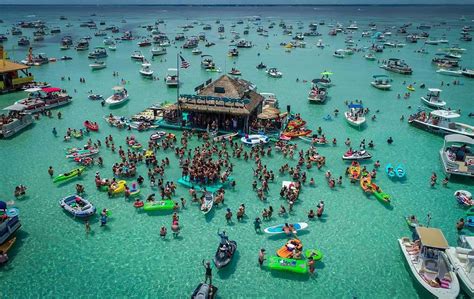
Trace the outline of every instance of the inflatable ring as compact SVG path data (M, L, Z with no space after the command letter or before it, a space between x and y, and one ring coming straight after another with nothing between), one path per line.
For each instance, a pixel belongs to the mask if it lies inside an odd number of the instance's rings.
M8 217L14 217L19 215L19 209L17 208L13 208L15 207L8 209L6 213Z
M323 255L321 251L316 249L309 249L305 251L306 258L307 257L308 259L311 255L313 259L313 260L318 261L322 259L323 257Z

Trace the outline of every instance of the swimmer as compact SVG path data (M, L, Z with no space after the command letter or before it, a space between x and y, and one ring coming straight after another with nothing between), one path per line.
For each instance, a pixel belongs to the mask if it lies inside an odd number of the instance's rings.
M260 266L261 267L262 267L263 263L265 260L265 249L263 248L261 248L258 255L258 262Z
M50 177L53 177L54 173L53 167L51 165L48 170L48 175L49 173Z
M254 229L256 233L261 233L261 221L259 217L256 217L254 221Z
M459 233L464 227L465 223L463 218L459 218L461 219L456 223L456 228Z
M167 234L167 230L165 226L162 226L160 230L160 237L163 239L165 239Z
M387 140L388 145L389 144L392 144L393 142L392 136L391 138L390 136Z

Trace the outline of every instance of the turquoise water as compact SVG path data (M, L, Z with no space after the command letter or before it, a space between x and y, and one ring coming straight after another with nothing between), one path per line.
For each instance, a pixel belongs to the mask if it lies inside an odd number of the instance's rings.
M427 295L419 291L406 268L398 247L397 238L412 235L403 219L404 215L415 214L424 221L429 212L432 216L431 225L442 229L451 245L456 242L455 222L465 214L452 195L456 189L472 190L473 180L453 179L446 188L440 184L430 188L429 177L433 171L442 179L442 170L438 152L443 142L442 138L420 130L400 121L401 114L406 118L420 103L419 97L427 90L416 90L409 100L397 100L397 94L407 91L402 81L424 83L428 87L439 87L442 80L449 82L455 78L436 74L430 60L440 46L427 46L428 55L414 53L422 44L410 44L400 49L387 49L376 57L383 59L392 57L403 58L415 70L412 76L389 74L394 81L392 91L384 92L370 87L371 75L385 73L375 62L365 60L361 52L342 60L332 57L333 50L344 47L345 35L327 36L328 26L320 26L321 37L307 37L307 48L286 53L279 44L290 40L276 25L268 37L257 36L254 24L246 38L256 45L253 49L241 49L239 58L229 59L227 55L231 26L238 19L257 14L262 16L262 24L282 19L296 27L296 21L302 21L306 27L311 21L324 19L328 23L349 25L349 20L356 20L361 29L353 35L359 47L370 45L370 40L361 38L361 30L374 21L381 29L412 22L414 27L421 23L439 24L440 20L448 23L429 30L432 37L444 35L453 43L458 43L460 28L468 23L459 20L462 14L470 21L474 16L473 7L364 7L277 8L253 7L222 8L178 7L3 7L0 11L0 33L6 32L15 21L43 19L51 26L61 26L62 33L33 46L35 52L46 52L49 57L72 56L72 61L60 61L31 69L37 79L67 89L73 97L73 104L60 109L64 119L43 117L30 128L12 139L0 141L1 159L0 199L12 201L14 187L20 184L28 185L28 196L15 202L21 212L22 228L17 234L17 243L9 253L11 262L0 270L1 294L5 297L156 297L175 298L188 297L204 276L200 260L212 258L218 243L217 229L225 229L238 244L238 252L230 266L213 274L221 297L251 297L282 298L297 294L306 298L387 298L415 298ZM234 62L245 78L257 84L259 91L276 93L282 108L290 104L293 111L300 112L314 130L320 125L328 137L338 139L338 145L317 148L328 159L323 170L311 169L307 175L316 179L316 188L304 187L293 214L284 219L276 215L262 227L288 222L305 221L307 212L323 199L326 204L324 220L309 222L309 230L300 236L306 248L320 248L325 258L319 263L314 278L259 269L257 262L258 249L264 247L270 256L285 243L285 239L254 234L252 220L271 204L276 209L284 202L278 198L281 181L290 179L288 175L277 175L275 182L270 184L269 201L262 203L251 189L253 163L232 159L237 188L226 192L226 205L234 211L245 202L248 217L244 222L227 225L224 218L225 206L214 210L206 218L192 202L186 189L178 186L176 198L186 197L188 207L180 212L180 224L184 227L179 238L159 239L159 227L171 224L171 214L143 214L121 197L111 199L95 190L94 173L99 170L103 177L112 177L111 165L120 159L104 147L100 150L106 167L90 169L81 179L59 187L53 184L46 171L51 164L58 174L76 166L64 158L64 148L83 145L85 141L63 142L61 137L54 138L50 131L56 126L62 136L67 128L80 128L86 118L100 123L100 131L89 136L94 140L113 134L116 145L125 146L125 137L131 134L108 127L102 117L112 110L87 99L87 90L108 95L121 78L126 79L131 99L127 105L113 111L117 115L131 115L155 103L175 100L176 90L166 88L163 81L167 68L175 67L177 47L170 47L165 61L151 61L159 81L144 80L139 75L140 64L130 60L129 55L137 48L136 41L119 43L116 52L109 52L106 70L91 72L86 53L59 50L60 37L69 33L76 40L85 35L93 35L93 31L78 27L80 20L88 20L94 11L98 16L93 18L131 30L137 35L148 34L139 26L153 23L158 17L167 23L160 27L172 40L180 27L195 20L212 23L213 30L205 34L217 45L211 48L199 47L207 54L213 55L218 67L229 70ZM403 182L389 180L381 168L376 181L388 193L393 195L392 209L385 207L345 179L342 186L331 190L323 177L327 170L338 176L343 174L347 165L340 158L346 149L343 142L348 136L356 147L362 138L375 141L374 160L362 163L371 168L375 160L380 160L382 165L404 163L408 178ZM86 236L83 222L71 219L58 205L58 199L74 192L75 183L85 184L87 197L100 209L106 207L114 213L106 227L100 228L97 216L91 221L92 233ZM358 131L348 126L341 115L328 123L321 118L336 109L344 112L344 101L360 99L373 111L380 110L375 121L370 121L364 130ZM449 106L464 111L460 121L473 124L466 114L472 111L473 80L461 78L461 86L443 86L443 96ZM301 81L316 78L322 70L331 70L336 85L329 90L330 100L324 105L310 105L306 99L310 85ZM191 51L183 50L183 55L192 65L181 73L182 93L193 93L194 87L211 77L219 77L201 70L199 57L191 55ZM169 157L172 165L166 169L165 180L178 180L180 173L174 152L159 150L158 158ZM296 165L296 160L286 159L274 151L273 157L264 157L263 162L276 173L281 164ZM254 67L261 61L283 71L283 79L271 79ZM17 38L11 36L4 46L14 59L24 59L27 50L15 47ZM473 43L459 43L466 50L461 65L474 68ZM0 96L0 108L26 96L21 93ZM218 40L216 18L220 18L226 29L227 40ZM147 142L150 133L133 133L140 142ZM328 45L323 51L313 45L320 38ZM102 37L92 39L91 47L102 45ZM196 26L187 35L201 33L201 26ZM154 192L147 185L141 190L144 195ZM385 141L390 135L396 141L389 147ZM140 165L138 170L145 178L146 166ZM69 21L59 21L59 15L68 15ZM297 141L299 148L307 149L308 145ZM194 147L200 144L195 137L190 145ZM394 39L403 41L393 28ZM24 33L32 37L32 29L24 29ZM70 76L71 81L61 81L61 76ZM242 32L244 25L237 25L235 31ZM79 77L86 77L86 84L79 83ZM75 27L65 28L65 22L71 22ZM119 71L119 78L111 76L113 71ZM150 58L146 47L143 51Z

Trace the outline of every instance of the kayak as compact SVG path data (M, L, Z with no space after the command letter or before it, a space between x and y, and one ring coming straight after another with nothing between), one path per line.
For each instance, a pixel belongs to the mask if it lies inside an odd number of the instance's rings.
M209 192L206 192L205 196L204 201L200 208L203 214L206 214L210 212L213 206L214 198L214 197L213 193Z
M222 250L220 243L215 254L213 261L215 265L218 269L222 268L226 266L230 263L237 248L237 244L236 241L228 241L226 250Z
M360 185L364 192L371 192L372 194L373 190L371 181L371 177L370 176L366 176L360 179Z
M399 178L403 178L405 176L405 172L404 168L402 164L399 164L396 168L396 174L398 177Z
M77 176L81 176L80 175L86 168L82 166L78 168L77 168L65 173L61 174L57 176L53 179L53 183L59 182L71 179Z
M99 127L97 123L88 121L87 119L83 124L84 126L85 127L91 131L98 131L99 129Z
M124 192L125 190L126 181L125 180L121 180L117 182L110 185L109 189L110 189L112 194L115 195Z
M213 285L210 285L206 283L200 283L196 288L193 293L191 297L193 299L214 299L216 296L218 289L218 288Z
M287 126L287 130L292 130L297 129L305 125L306 123L307 122L301 119L290 120Z
M376 198L380 201L385 204L390 204L391 200L391 199L390 195L384 192L383 192L381 188L374 184L372 184L374 191L373 193Z
M89 201L77 195L71 195L65 197L59 201L60 206L66 211L73 215L73 216L83 218L88 217L96 213L96 207L92 205Z
M277 234L284 233L283 226L284 228L285 224L279 224L281 225L272 226L264 229L264 232L270 234ZM300 222L298 223L291 224L289 225L293 225L293 233L297 233L296 232L307 228L308 226L308 224L304 222Z
M389 163L388 165L387 163L385 170L388 176L391 178L395 177L395 172L392 166L393 165Z
M316 249L307 249L309 250L305 250L304 255L305 253L306 258L312 257L314 259L312 260L318 261L322 259L323 257L323 255L321 251Z
M163 201L148 202L144 204L143 209L146 211L152 211L169 210L173 209L173 208L175 204L173 200L161 200Z
M305 260L299 260L279 257L277 256L270 256L269 258L268 267L273 270L285 271L303 274L305 274L308 272L307 261Z
M303 130L297 129L299 130L287 131L283 132L282 135L288 137L297 137L310 135L312 132L312 130Z

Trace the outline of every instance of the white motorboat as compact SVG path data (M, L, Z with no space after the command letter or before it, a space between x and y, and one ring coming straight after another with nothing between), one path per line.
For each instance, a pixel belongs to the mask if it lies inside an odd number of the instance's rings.
M402 252L413 276L421 286L434 296L438 298L456 298L460 290L460 284L445 253L449 246L441 230L435 228L423 227L415 227L416 231L419 237L419 241L411 242L409 238L405 237L398 240Z
M441 68L435 72L445 75L458 77L463 75L461 74L463 74L461 70L455 70L449 69Z
M93 70L98 70L106 68L106 63L103 61L96 61L93 63L89 64L89 67Z
M351 104L348 106L349 110L345 112L344 113L347 122L352 126L358 127L360 128L366 121L365 115L363 106L359 104Z
M474 271L473 267L474 263L474 237L470 236L460 235L459 238L459 242L458 242L460 246L456 247L450 247L446 250L446 254L454 269L461 283L461 287L466 294L471 298L474 298Z
M367 53L369 54L364 55L364 57L366 60L373 61L377 59L376 56L371 53Z
M426 96L422 96L421 99L423 103L430 107L435 108L437 109L445 106L446 102L441 100L440 98L440 94L442 90L434 88L430 88L428 89L428 93Z
M443 135L450 134L459 134L474 138L474 126L469 125L452 121L452 120L461 116L457 113L450 110L435 110L428 113L421 108L418 112L410 116L408 122L413 125L421 128L430 132Z
M462 71L462 75L469 78L474 78L474 69L463 69Z
M140 72L141 75L145 77L152 77L154 72L155 71L151 70L151 64L146 62L142 64L142 67L139 72Z
M440 150L440 155L444 170L444 171L448 176L453 175L457 175L466 176L474 178L474 139L463 135L456 134L453 134L445 136L443 146Z
M368 152L365 150L352 151L350 148L342 157L343 160L364 160L371 159L372 157L372 155Z
M177 87L179 83L178 70L175 68L169 68L167 74L165 81L166 85L169 87Z
M141 51L134 51L131 55L131 59L136 60L142 61L144 60L144 56Z
M202 54L202 50L198 48L194 48L192 51L193 56L194 55L198 55Z
M322 40L323 39L319 39L316 44L316 47L320 48L324 48L325 46Z
M391 85L390 82L392 81L388 76L384 75L375 75L373 76L374 80L371 83L372 86L378 89L383 90L389 90L391 89Z
M327 90L323 87L318 86L318 85L313 83L313 85L308 95L308 99L310 103L323 104L326 100L327 94Z
M156 56L165 55L167 52L166 48L162 47L154 47L150 50L153 56Z
M107 104L111 107L120 105L127 101L129 97L127 90L122 86L116 86L113 88L114 94L105 100L106 104Z
M114 44L115 45L111 45L107 48L111 51L116 51L117 49L116 45Z
M281 78L282 76L282 72L279 71L275 68L270 68L265 72L269 75L268 76L275 78Z
M407 75L411 75L413 71L412 70L404 61L396 58L389 58L386 63L380 66L382 68L389 71L401 74Z
M337 50L333 53L333 55L334 57L339 58L345 58L345 53L347 52L343 49L339 49Z

